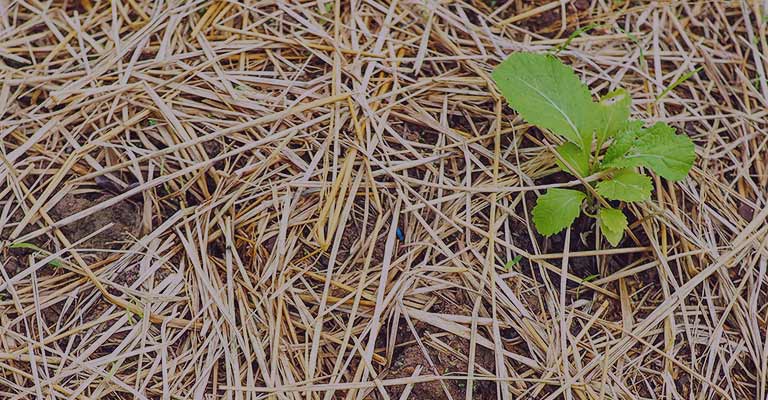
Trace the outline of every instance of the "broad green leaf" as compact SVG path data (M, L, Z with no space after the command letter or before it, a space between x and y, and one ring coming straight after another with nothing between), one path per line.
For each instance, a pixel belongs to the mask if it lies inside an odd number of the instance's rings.
M653 186L650 177L638 173L630 169L625 169L617 172L611 179L603 181L597 184L596 191L601 195L612 200L618 200L631 202L649 200Z
M623 130L620 130L607 150L603 159L601 165L607 165L619 158L623 157L632 146L639 135L642 134L642 121L626 121Z
M663 123L656 123L637 139L624 156L615 159L606 165L605 167L624 168L642 165L647 167L668 180L676 181L685 178L692 166L695 158L695 150L693 142L687 136L675 134L673 128Z
M581 211L581 204L586 196L583 192L577 190L561 189L550 189L543 195L538 198L536 205L532 211L534 224L538 232L545 236L550 236L559 232L572 224Z
M623 236L623 233L628 224L626 217L622 211L611 208L603 208L599 210L598 215L601 231L605 237L612 246L616 246L621 240Z
M590 149L594 129L598 120L597 109L588 89L579 79L570 67L565 65L555 57L546 55L520 52L512 54L494 70L492 76L499 89L510 105L514 109L528 122L562 136L583 149Z
M630 114L631 98L627 92L623 89L619 89L610 93L601 99L598 105L600 123L598 127L596 136L599 143L603 143L609 138L614 136L622 130L626 125Z
M581 150L579 147L572 143L566 143L557 147L556 150L561 157L572 167L575 169L575 172L570 170L567 166L558 159L556 161L557 165L565 172L575 175L577 174L582 177L585 177L589 175L589 154Z

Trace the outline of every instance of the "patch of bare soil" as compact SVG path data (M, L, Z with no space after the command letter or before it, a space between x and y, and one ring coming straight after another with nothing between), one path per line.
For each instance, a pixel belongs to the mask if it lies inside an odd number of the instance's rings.
M139 236L141 216L138 206L129 201L123 201L60 228L70 242L76 242L86 237L95 231L112 223L111 227L86 240L77 247L81 248L104 250L115 250L121 248L123 243L132 236ZM57 221L109 200L111 196L103 194L92 196L73 194L67 194L50 211L51 217ZM97 250L97 254L103 257L109 253Z
M90 235L95 231L107 225L112 224L109 228L83 241L77 248L90 249L94 250L82 252L87 262L99 261L113 255L109 250L119 250L133 237L139 235L141 216L138 206L128 201L122 201L112 206L94 213L80 220L62 227L61 230L70 242L74 243ZM94 206L110 199L110 195L99 194L95 196L68 194L61 199L50 211L51 217L55 220L59 220ZM124 286L130 286L138 277L138 266L133 266L120 271L111 279L114 283ZM86 316L87 322L99 317L112 305L103 299L99 299L92 309ZM119 291L108 285L108 290L114 295L120 295ZM100 331L106 328L106 323L96 329Z
M417 368L421 367L420 375L466 376L468 369L468 357L470 344L468 339L450 334L435 335L433 340L429 334L430 326L419 322L414 324L424 346L420 346L413 336L405 321L401 321L398 341L404 344L398 348L387 374L387 378L407 378L412 376ZM464 399L467 388L467 381L458 379L447 379L413 384L409 398L418 399L448 399L447 391L452 399ZM495 360L493 352L481 346L476 346L475 375L482 375L481 368L493 374ZM461 305L447 301L441 300L429 311L444 314L471 316L471 311L464 300ZM490 381L475 380L472 399L496 399L496 388L494 383ZM406 386L391 386L389 392L390 397L397 399L403 392Z
M85 250L78 253L89 262L98 262L111 255L110 250L118 250L132 237L139 236L140 230L141 213L138 206L128 201L124 201L103 210L98 211L80 220L62 227L61 231L72 244L77 242L103 227L112 224L110 227L77 245L76 248ZM57 221L87 209L107 200L112 196L103 194L67 194L55 205L48 212L52 220ZM27 256L37 251L32 248L13 248L7 250L6 255L0 255L0 265L4 265L5 272L10 277L14 276L25 267L25 261ZM45 250L54 251L56 247L49 237L39 236L27 242ZM41 275L49 275L55 273L55 268L49 265L42 268L37 272ZM22 218L21 213L17 213L9 218L11 222L16 223L20 222ZM23 230L22 235L30 232L39 227L30 224ZM10 234L12 228L8 227L2 231L3 236Z

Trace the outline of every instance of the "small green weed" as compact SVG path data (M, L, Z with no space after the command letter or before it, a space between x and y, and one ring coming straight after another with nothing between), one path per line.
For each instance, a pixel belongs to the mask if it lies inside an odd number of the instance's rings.
M44 250L32 243L24 242L17 243L9 244L9 248L14 249L28 249L37 252L46 256L50 255L50 253ZM56 259L54 259L47 263L54 267L58 268L63 266L63 261Z

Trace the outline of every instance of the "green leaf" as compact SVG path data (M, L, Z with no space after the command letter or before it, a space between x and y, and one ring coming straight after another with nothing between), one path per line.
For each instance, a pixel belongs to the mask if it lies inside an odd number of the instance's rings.
M678 79L665 89L657 96L655 100L658 101L665 96L671 91L681 84L689 79L695 74L701 71L705 66L701 66L693 70L688 72L679 77Z
M580 36L586 32L599 27L602 25L596 23L592 23L584 27L578 29L571 33L564 43L559 46L554 50L553 54L556 55L563 50L569 46L572 41Z
M579 147L572 143L566 143L557 147L556 150L561 157L572 167L576 170L572 172L567 166L558 159L556 159L557 165L565 172L575 175L577 174L582 177L585 177L589 175L589 154L581 150Z
M622 211L611 208L601 208L598 215L601 231L604 236L612 246L618 245L622 238L624 231L628 225L626 217Z
M584 193L578 190L560 189L550 189L543 195L538 198L536 205L532 211L534 224L538 232L545 236L550 236L559 232L572 224L581 211L581 204L586 197Z
M47 263L54 267L59 268L63 266L63 262L61 260L57 259L54 259Z
M494 70L492 76L499 89L510 105L514 109L528 122L562 136L583 149L590 149L594 128L598 119L596 106L587 87L581 82L572 69L554 57L545 55L521 52L512 54Z
M38 252L45 253L45 251L36 245L32 243L24 242L20 242L18 243L14 243L9 245L9 248L14 249L26 249L33 250Z
M509 270L514 266L516 265L521 261L522 257L521 255L516 255L513 259L509 260L505 265L505 269L508 270Z
M642 121L626 121L623 129L620 130L607 150L603 159L601 165L606 165L619 158L623 157L632 146L637 138L642 132Z
M630 114L631 98L627 92L623 89L619 89L610 93L601 99L598 105L600 122L596 135L598 143L602 144L609 138L614 136L622 130L626 125Z
M631 202L648 200L650 198L653 187L650 177L638 173L630 169L625 169L617 172L611 179L603 181L597 184L596 191L601 195L612 200L618 200Z
M695 158L695 148L691 139L683 135L676 135L673 128L663 123L656 123L644 134L639 137L623 157L617 158L605 165L607 167L624 168L642 165L647 167L668 180L676 181L685 178L692 166Z
M9 248L14 249L22 248L31 250L47 255L51 254L32 243L24 242L20 242L9 245ZM62 261L57 259L52 260L47 263L54 267L62 267L63 265Z

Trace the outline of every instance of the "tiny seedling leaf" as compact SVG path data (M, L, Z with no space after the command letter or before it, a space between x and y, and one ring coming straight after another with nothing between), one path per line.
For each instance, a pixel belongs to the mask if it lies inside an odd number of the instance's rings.
M638 48L638 60L642 66L646 63L643 49L643 45L640 41L638 37L632 33L621 28L622 27L617 27L618 30L626 35ZM626 2L624 1L618 2L617 0L617 4L622 4Z
M632 202L649 200L653 186L650 177L638 173L630 169L619 170L611 179L599 182L596 187L596 191L601 195L612 200L618 200Z
M583 192L576 190L554 188L549 190L538 198L536 205L532 211L534 224L538 232L545 236L550 236L559 232L571 225L581 212L581 205L586 196Z
M45 251L39 247L32 243L24 242L20 242L18 243L14 243L10 245L9 244L9 248L14 249L26 249L33 250L38 252L45 253Z
M590 24L580 28L571 33L564 43L559 46L554 50L553 54L556 55L560 52L568 47L573 40L579 37L585 33L602 25L595 23Z
M20 242L9 245L9 248L14 249L28 249L46 255L51 254L32 243L24 242ZM48 264L54 267L58 268L63 266L62 260L54 259L50 261L49 260Z
M556 161L557 165L565 172L583 177L589 176L589 154L581 150L579 147L572 143L566 143L557 147L556 150L561 157L572 167L576 170L574 171L570 170L567 166L558 159Z
M675 134L673 128L666 124L661 122L654 125L638 138L624 156L611 161L606 167L624 168L642 165L647 167L668 180L676 181L685 178L692 166L695 158L695 150L693 142L687 136Z
M657 96L655 100L657 101L664 97L671 91L681 84L688 80L695 74L701 71L705 66L701 66L693 70L688 72L679 77L676 81L666 88Z
M521 255L516 255L513 259L509 260L505 265L505 269L508 270L509 270L516 265L521 261L522 257Z
M581 82L572 69L553 56L519 52L511 55L494 70L492 76L502 94L511 106L528 122L562 136L583 149L590 149L594 130L598 119L596 106L587 87Z
M603 235L612 246L616 246L622 239L624 230L628 226L626 217L622 211L611 208L602 208L599 212L598 217Z

